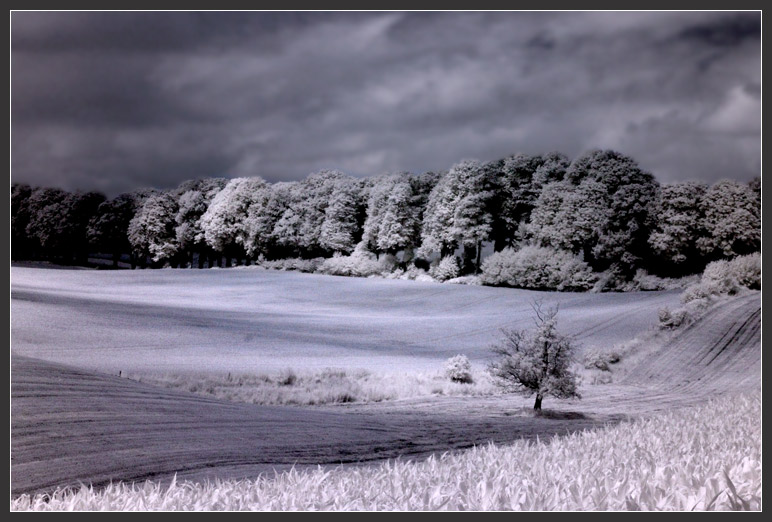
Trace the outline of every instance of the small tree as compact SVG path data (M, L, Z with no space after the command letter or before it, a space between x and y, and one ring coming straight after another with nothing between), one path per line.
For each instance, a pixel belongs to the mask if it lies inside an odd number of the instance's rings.
M543 397L549 395L559 398L579 397L576 375L570 369L575 349L571 339L558 333L556 329L558 306L544 310L539 302L532 304L536 317L536 328L528 331L503 330L504 338L493 350L500 357L489 365L489 371L497 384L506 389L521 392L528 396L536 394L534 410L540 411Z

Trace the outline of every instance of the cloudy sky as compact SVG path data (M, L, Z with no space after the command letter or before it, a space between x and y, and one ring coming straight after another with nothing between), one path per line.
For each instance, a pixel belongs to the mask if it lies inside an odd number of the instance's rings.
M631 156L663 182L688 179L716 180L725 177L746 180L760 174L760 84L761 18L760 13L70 13L14 12L11 17L12 181L74 189L99 190L111 195L143 186L171 187L186 179L208 176L261 176L270 181L300 179L321 168L336 168L360 177L398 169L416 172L444 169L463 158L490 160L518 152L539 153L558 150L572 157L591 148L612 148Z

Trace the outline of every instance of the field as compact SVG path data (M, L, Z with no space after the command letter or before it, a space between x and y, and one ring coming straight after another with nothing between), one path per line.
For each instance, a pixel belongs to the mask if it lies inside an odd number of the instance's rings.
M363 369L391 373L435 369L447 358L462 352L478 363L487 360L501 327L525 328L532 325L532 300L542 299L545 305L560 303L560 330L577 338L585 347L610 345L630 339L656 324L658 308L678 304L678 293L598 294L544 292L393 280L351 278L259 270L175 270L117 271L51 270L14 267L12 271L12 343L15 353L107 372L184 371L255 372L333 368Z
M501 327L528 328L532 323L532 301L560 305L559 328L577 339L583 350L604 349L650 334L661 306L677 306L680 293L572 294L389 280L345 278L252 269L125 271L56 270L12 267L12 492L17 510L41 501L19 496L82 483L95 484L96 492L63 497L65 505L131 507L155 498L147 507L183 507L186 495L199 495L199 507L316 508L498 508L591 509L636 507L614 503L624 487L615 485L607 503L527 498L518 505L516 490L462 502L451 487L422 488L423 504L414 493L395 493L393 502L367 494L356 500L356 477L382 476L421 477L425 466L439 466L453 476L458 466L473 467L493 480L503 472L488 464L521 455L537 437L545 455L568 441L596 436L608 441L624 438L606 430L645 430L646 421L618 424L631 418L685 419L672 436L697 430L712 438L733 398L700 411L702 403L728 391L751 393L740 400L745 421L737 423L732 450L708 445L713 459L692 484L696 498L632 496L640 508L703 508L730 507L757 494L753 474L732 479L748 488L734 497L724 492L713 504L704 499L729 487L719 475L721 465L736 464L735 454L745 443L749 452L760 442L755 425L760 381L760 301L758 292L732 299L671 339L651 338L643 358L630 360L622 378L609 385L582 385L582 400L545 400L545 415L533 416L528 399L497 393L479 381L474 389L439 384L443 361L459 352L468 355L480 376ZM295 407L244 404L269 401L188 389L188 383L208 379L221 383L240 378L288 375L290 368L301 382L310 375L350 376L373 385L354 400L326 401L328 405ZM272 488L302 490L319 481L353 487L336 505L322 490L304 505L295 497L269 503ZM152 479L156 485L140 486L150 497L113 486L99 493L111 481L139 481ZM424 458L492 442L502 446L471 450L445 457ZM253 480L260 473L289 470L297 469L274 480ZM224 490L234 492L236 504L217 503ZM594 432L558 439L551 437L590 429ZM217 486L201 484L206 479L230 480ZM402 461L383 465L376 463L395 456ZM388 383L393 392L376 396ZM744 469L756 466L753 454ZM670 410L691 406L677 415Z
M154 510L576 510L761 510L761 435L760 398L758 394L722 398L701 406L671 412L605 429L562 437L547 443L517 442L509 446L481 446L457 455L447 454L416 463L395 461L373 467L302 472L290 471L274 477L251 480L196 483L175 481L165 487L157 483L111 485L100 491L85 487L57 491L51 497L22 495L11 506L19 510Z

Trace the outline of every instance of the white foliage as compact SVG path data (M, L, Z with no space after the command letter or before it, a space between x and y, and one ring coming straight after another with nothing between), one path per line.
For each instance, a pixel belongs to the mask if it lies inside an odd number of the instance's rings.
M460 273L460 269L458 261L456 257L451 255L442 258L437 265L431 268L429 274L436 280L441 282L453 279L458 277Z
M537 304L533 307L536 314L536 328L527 331L503 330L503 340L493 348L498 358L490 364L489 371L502 387L529 395L536 394L538 406L543 397L549 395L559 398L580 397L577 387L577 378L570 368L575 356L575 347L572 339L557 333L557 307L544 310Z
M201 226L207 244L216 251L221 251L230 246L238 244L246 249L248 242L248 233L245 223L249 208L259 197L261 192L266 190L267 185L265 181L257 176L250 178L234 178L215 196L208 208L201 218Z
M654 220L655 226L649 237L649 242L655 253L675 264L681 264L688 261L688 256L695 251L698 239L703 235L701 212L701 200L707 188L704 184L692 182L670 184L662 186L657 201L654 212Z
M698 246L707 254L716 252L727 257L733 257L737 255L751 252L759 249L761 242L761 225L760 216L761 210L755 193L748 185L728 180L721 180L708 189L701 201L701 209L704 214L703 225L707 233L699 239Z
M472 369L470 361L465 355L459 354L445 361L444 366L445 375L453 382L466 383L471 383L474 381L472 373Z
M320 273L331 275L363 277L386 274L392 271L396 265L396 260L394 256L386 255L381 255L379 259L372 253L364 249L363 244L360 243L353 253L347 256L337 255L327 259L319 266L318 271Z
M597 278L588 265L570 252L546 247L526 246L519 250L508 248L493 254L483 261L482 266L481 280L484 284L497 286L502 285L533 289L576 290L591 289Z
M684 303L700 299L709 299L713 297L735 294L743 288L756 289L761 289L761 259L759 253L738 257L730 261L720 260L708 264L703 273L700 282L687 288L681 298Z
M177 203L171 195L164 193L147 198L130 222L128 230L128 237L133 249L138 252L149 255L156 262L172 257L178 250L175 227L177 210Z
M356 213L359 205L360 192L358 184L352 178L343 178L334 183L324 215L324 219L321 228L319 242L322 247L338 253L350 253L356 245L355 239L358 229L357 217Z
M526 233L536 244L579 253L590 250L597 242L602 229L609 218L609 202L606 189L601 183L587 178L576 185L566 182L556 182L548 184L544 187L531 214L531 221L526 227Z
M424 216L421 235L422 241L420 253L425 256L435 253L440 253L455 249L459 245L475 246L489 238L492 228L492 218L486 202L493 196L489 186L488 173L478 161L464 160L453 166L439 181L430 194Z

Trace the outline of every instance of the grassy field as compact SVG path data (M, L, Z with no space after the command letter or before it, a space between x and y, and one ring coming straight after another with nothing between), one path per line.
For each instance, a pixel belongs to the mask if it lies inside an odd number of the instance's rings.
M202 483L176 482L166 486L151 482L135 484L116 483L98 491L87 487L60 489L50 495L22 495L12 501L11 510L687 510L757 510L761 508L761 437L760 394L718 398L706 404L640 419L613 427L556 438L547 443L518 442L507 446L490 445L417 462L391 461L371 467L282 473L270 478Z
M229 401L265 405L293 405L306 406L349 403L374 403L393 400L435 396L489 396L503 393L483 369L476 369L472 383L452 382L442 371L395 374L375 373L365 370L327 369L315 372L286 369L280 372L260 374L184 373L180 374L160 373L128 374L128 378L149 384Z
M179 373L276 373L289 367L298 372L315 372L330 368L400 374L437 371L447 358L463 353L479 366L491 358L491 344L500 338L502 327L527 328L533 325L532 301L542 299L545 306L560 304L559 327L564 334L574 335L581 347L606 347L631 339L656 325L658 308L679 304L679 291L614 294L563 293L408 281L342 277L264 270L147 270L125 271L57 270L11 267L11 319L12 349L18 354L116 374L156 372Z

